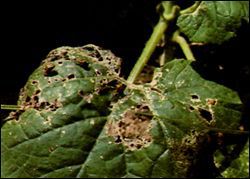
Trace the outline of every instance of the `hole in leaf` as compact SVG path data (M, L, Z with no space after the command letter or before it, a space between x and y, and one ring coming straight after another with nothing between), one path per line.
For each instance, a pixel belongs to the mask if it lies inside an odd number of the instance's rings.
M118 69L115 69L115 71L118 75L120 73L120 69L116 68Z
M85 61L83 62L82 62L78 65L81 66L84 70L89 71L90 70L89 63Z
M58 72L55 70L54 69L55 66L50 66L49 68L49 64L46 68L45 66L44 72L44 76L46 76L50 77L58 75Z
M103 74L98 70L95 70L96 75L99 76Z
M206 120L206 121L210 122L213 118L213 117L210 111L204 110L206 109L199 108L198 110L200 114L200 116Z
M199 98L199 96L194 94L190 96L192 97L191 98L194 100L198 100Z
M27 96L25 102L29 102L31 99L29 96Z
M193 106L189 106L189 110L192 111L194 110L194 107Z
M120 143L122 141L120 136L116 136L115 139L115 143Z
M38 94L42 91L38 89L39 90L36 90L35 94L37 95Z
M38 83L38 81L36 80L32 80L32 85L34 85Z
M39 97L35 95L34 97L33 95L33 99L36 103L37 101L38 103Z
M103 61L103 59L100 53L96 52L98 53L95 53L95 57L99 60L97 61Z
M81 90L78 92L79 96L83 97L84 96L84 92Z
M51 54L50 61L55 61L61 58L61 56L57 54Z
M68 79L76 78L75 77L75 75L74 74L70 74L69 76L68 74Z
M42 109L44 109L46 106L46 102L41 102L40 107Z

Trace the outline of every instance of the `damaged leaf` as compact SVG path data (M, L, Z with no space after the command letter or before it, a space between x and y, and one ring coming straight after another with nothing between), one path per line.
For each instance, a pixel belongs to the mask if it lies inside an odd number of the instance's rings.
M109 106L111 101L115 100L117 94L116 87L119 83L116 79L119 75L120 65L120 59L114 56L110 51L102 49L93 45L87 45L79 48L63 47L51 51L40 67L35 70L29 78L20 95L18 103L22 109L13 113L8 117L8 121L4 124L1 130L1 177L13 177L19 178L27 177L31 178L36 177L75 177L92 149L101 130L106 121L106 117L110 112Z
M182 60L174 60L156 71L154 79L151 84L147 84L135 87L131 87L129 94L115 104L104 128L88 158L82 168L79 176L84 177L170 177L190 177L194 168L200 165L199 154L210 156L211 163L206 163L206 167L214 167L212 160L213 151L209 149L209 130L213 128L226 129L233 129L237 130L241 114L239 110L241 102L237 94L231 90L225 87L203 79L191 67L190 62ZM193 111L190 111L190 106L193 106ZM211 176L217 176L214 172ZM204 145L208 147L205 150Z
M151 83L140 85L127 86L128 90L126 96L120 99L117 89L121 80L118 75L119 69L119 63L112 63L111 70L106 65L107 59L98 60L100 52L92 46L80 48L60 48L53 51L37 70L31 75L20 96L19 103L22 108L17 115L5 123L1 131L1 146L2 150L1 169L1 177L78 177L82 178L89 177L99 178L104 177L110 178L117 177L190 177L193 170L202 163L199 159L201 154L212 158L213 150L209 150L210 142L210 129L237 129L241 114L239 110L241 106L241 101L236 93L225 87L203 79L192 68L190 62L183 60L174 60L168 63L164 67L156 69ZM208 167L215 167L212 161L204 164ZM210 176L217 176L213 172Z
M241 25L243 20L249 22L249 1L202 1L196 9L191 12L184 13L178 17L177 24L180 28L181 32L183 32L188 37L191 42L220 44L235 36L237 30Z

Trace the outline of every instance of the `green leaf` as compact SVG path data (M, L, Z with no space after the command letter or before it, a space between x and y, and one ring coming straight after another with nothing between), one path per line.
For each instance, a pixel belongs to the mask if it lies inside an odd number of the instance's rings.
M238 158L232 162L231 166L226 170L222 173L223 177L228 178L249 178L249 140L248 142L245 146L244 149Z
M211 154L203 151L209 147L209 134L212 129L220 129L237 130L241 114L239 110L241 102L237 94L231 90L215 83L204 80L192 68L189 61L181 60L174 60L168 63L162 68L156 69L152 83L142 85L128 85L129 93L123 98L114 103L114 98L117 93L112 76L118 77L115 71L103 77L108 81L102 82L95 72L90 71L94 65L93 70L98 67L106 75L108 69L103 65L85 57L80 49L75 55L77 60L62 60L67 63L72 62L69 66L64 67L61 74L58 65L51 69L60 72L56 75L63 76L68 71L67 76L76 70L74 79L59 82L52 77L45 77L43 67L39 67L31 76L23 91L19 102L23 107L23 111L19 111L19 116L5 123L2 129L1 147L2 151L1 157L1 177L8 177L102 177L183 177L188 176L193 167L199 165L199 156ZM81 60L88 61L90 68L85 74L84 67L79 68L75 66ZM55 105L51 110L50 105L39 105L45 100ZM112 100L113 107L111 114L107 106ZM41 90L38 94L38 101L32 101L37 93L37 88ZM76 86L68 82L79 79ZM38 80L34 88L33 80ZM46 83L49 78L52 83ZM57 104L52 103L57 98ZM41 66L46 65L46 61ZM65 94L64 90L69 90ZM84 91L79 94L79 90ZM209 168L211 164L206 164ZM61 90L62 85L65 89ZM73 52L78 49L72 49ZM54 63L58 63L57 59Z
M9 115L8 120L3 126L1 130L1 177L60 177L72 177L76 176L96 141L96 140L106 121L106 117L110 112L109 106L111 101L115 99L117 82L114 78L118 78L120 67L120 60L109 51L101 49L93 45L85 45L87 46L77 48L63 47L53 50L43 62L40 67L33 72L22 91L18 102L22 109Z
M178 17L177 24L180 28L181 32L183 32L188 37L191 42L204 43L220 44L227 40L236 35L236 31L240 26L243 19L249 22L249 1L202 1L196 9L191 12L188 11L182 14Z
M165 65L162 69L158 69L151 84L130 87L131 91L127 96L120 100L115 104L106 124L97 140L96 144L82 167L78 177L179 177L183 177L187 176L194 166L199 164L199 157L203 151L205 146L209 148L208 134L211 129L231 129L238 130L241 114L238 108L242 104L237 94L231 90L215 83L202 79L191 67L190 62L182 60L175 60ZM211 120L209 120L204 111L211 114ZM210 167L208 163L205 167Z

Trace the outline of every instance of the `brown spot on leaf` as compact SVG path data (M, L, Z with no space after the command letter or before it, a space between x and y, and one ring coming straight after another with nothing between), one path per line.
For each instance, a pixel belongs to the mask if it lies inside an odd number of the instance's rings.
M142 149L140 148L145 147L152 141L152 137L150 133L151 126L150 122L152 118L152 114L147 106L139 105L134 109L130 109L126 111L122 118L118 121L111 123L108 127L108 133L109 135L114 137L115 144L116 143L122 143L129 150Z
M206 101L208 105L216 105L217 103L217 99L215 99L207 98Z

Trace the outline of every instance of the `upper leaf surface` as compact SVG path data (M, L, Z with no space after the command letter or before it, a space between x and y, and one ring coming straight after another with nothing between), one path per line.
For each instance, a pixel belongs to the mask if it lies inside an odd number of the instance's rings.
M183 33L188 36L188 37L191 42L206 43L220 44L225 41L236 35L236 31L240 26L243 19L249 21L249 1L202 1L197 8L193 11L184 13L178 17L177 24L180 28Z
M77 76L78 68L75 67L68 72L73 73L77 78L64 81L59 85L53 85L59 82L50 78L53 82L47 83L48 78L44 76L44 68L38 68L30 78L20 98L20 103L25 109L17 119L6 122L1 131L2 135L1 143L2 153L1 165L2 177L136 177L185 177L192 166L199 153L207 139L207 131L213 128L222 129L237 129L241 114L239 108L241 101L235 92L218 84L204 80L192 68L189 61L181 60L173 60L163 67L156 70L153 80L150 84L129 86L130 92L127 96L114 103L110 115L107 107L115 94L115 86L110 85L108 76L105 82L98 80L91 81L98 73L94 73L89 76ZM61 91L56 89L62 85L66 89L74 90L69 94L60 95ZM40 102L52 103L56 98L59 105L50 109L50 105L41 105ZM64 82L77 79L81 79L77 85L73 85ZM33 87L32 80L38 80L37 86ZM90 66L101 63L89 61ZM102 64L99 68L104 68L103 73L107 72ZM34 100L34 96L38 96L38 101ZM49 93L45 92L52 85ZM53 69L59 71L56 65ZM76 64L73 60L72 67ZM38 94L37 89L42 89ZM67 71L68 65L63 72Z
M101 49L93 44L77 48L63 47L53 50L43 62L39 68L35 70L28 80L20 95L19 102L21 110L10 114L9 119L3 126L1 130L1 177L8 177L72 177L76 176L94 144L106 121L106 117L110 112L108 107L116 94L115 90L117 82L114 77L118 77L120 66L120 60L109 51Z
M231 90L225 87L203 79L192 68L189 61L182 60L175 60L168 63L163 67L157 70L152 83L140 86L131 87L131 91L129 95L118 101L114 106L106 124L94 147L83 166L78 176L85 177L182 177L186 176L194 161L197 161L199 153L204 144L208 146L210 144L206 141L206 137L207 132L214 128L219 129L238 130L241 114L239 109L241 102L237 94Z

